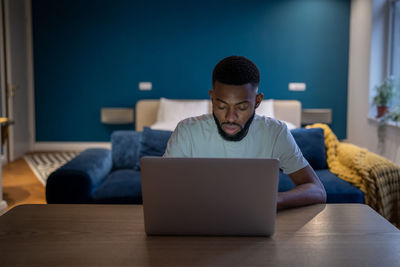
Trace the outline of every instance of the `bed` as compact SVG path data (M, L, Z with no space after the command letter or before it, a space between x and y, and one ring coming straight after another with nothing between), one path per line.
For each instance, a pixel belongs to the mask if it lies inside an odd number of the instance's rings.
M300 102L296 100L263 100L263 103L272 102L273 108L274 118L288 122L292 123L298 129L301 125L301 111L302 107ZM136 131L142 131L145 126L149 127L155 124L157 120L160 103L164 99L150 100L144 99L146 100L139 100L136 104L136 117L135 119ZM199 100L172 100L178 103L182 103L199 102ZM202 101L208 101L208 112L211 113L211 101L207 100Z

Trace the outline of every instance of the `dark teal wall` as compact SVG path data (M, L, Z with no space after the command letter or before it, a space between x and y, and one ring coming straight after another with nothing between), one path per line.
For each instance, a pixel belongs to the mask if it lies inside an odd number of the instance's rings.
M261 73L260 88L267 98L300 100L305 108L333 108L333 128L339 138L344 138L346 133L347 83L350 0L248 0L159 1L105 0L32 0L34 45L36 137L37 141L108 141L112 130L129 127L103 125L100 121L100 107L133 107L139 99L164 97L171 98L208 98L208 90L211 86L211 75L214 65L222 58L233 54L246 56L257 64ZM288 92L288 82L306 82L308 87L305 92ZM138 91L139 81L152 81L153 91Z

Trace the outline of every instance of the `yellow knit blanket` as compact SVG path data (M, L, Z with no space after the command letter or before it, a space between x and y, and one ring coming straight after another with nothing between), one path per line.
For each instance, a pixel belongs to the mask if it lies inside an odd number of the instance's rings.
M367 204L396 226L400 226L400 167L388 160L363 148L351 144L340 142L330 128L325 124L314 124L306 127L309 128L322 128L324 132L325 143L327 151L327 163L330 171L342 179L351 183L360 189L364 194L365 203Z

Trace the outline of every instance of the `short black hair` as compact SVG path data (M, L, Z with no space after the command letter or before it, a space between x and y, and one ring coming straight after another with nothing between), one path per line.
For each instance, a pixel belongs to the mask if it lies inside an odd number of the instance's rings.
M260 80L260 74L258 69L256 65L250 60L242 56L230 56L221 60L215 67L213 71L212 80L213 87L216 81L226 84L233 85L243 85L249 83L253 85L254 87L258 87Z

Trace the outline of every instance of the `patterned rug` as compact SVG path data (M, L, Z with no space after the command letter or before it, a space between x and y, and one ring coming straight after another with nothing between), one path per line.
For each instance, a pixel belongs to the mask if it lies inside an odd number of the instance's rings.
M75 157L81 152L45 152L29 154L25 155L24 158L34 173L42 184L45 185L48 177L51 173Z

